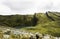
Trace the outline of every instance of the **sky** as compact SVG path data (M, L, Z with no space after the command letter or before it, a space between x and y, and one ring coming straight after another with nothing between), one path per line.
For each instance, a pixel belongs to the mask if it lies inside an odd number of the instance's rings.
M54 11L57 12L55 11L60 12L60 0L0 0L0 15L5 15L18 14L32 14L42 12L50 11Z

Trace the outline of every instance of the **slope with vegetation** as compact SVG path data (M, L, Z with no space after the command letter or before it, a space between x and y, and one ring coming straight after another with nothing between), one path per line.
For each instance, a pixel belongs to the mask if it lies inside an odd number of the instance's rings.
M31 28L27 28L26 26L26 28L22 28L22 29L26 29L27 31L34 32L39 32L43 34L49 34L54 36L58 36L59 38L60 34L60 16L59 18L60 14L59 16L60 13L56 12L48 12L44 13L40 13L36 14L37 20L38 18L37 25ZM56 15L57 15L57 16L56 17Z
M16 27L20 27L20 29L25 30L29 32L39 32L43 34L49 34L54 36L58 36L59 38L60 34L60 13L58 12L51 12L49 11L45 13L36 13L33 15L12 15L6 16L0 15L0 25L3 26Z

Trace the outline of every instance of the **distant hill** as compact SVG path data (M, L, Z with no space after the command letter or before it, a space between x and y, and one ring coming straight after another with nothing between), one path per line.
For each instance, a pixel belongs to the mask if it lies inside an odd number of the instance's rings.
M48 23L54 21L55 22L56 21L60 21L60 13L58 12L51 12L49 11L45 13L36 13L33 15L17 15L19 14L15 15L7 15L3 16L5 15L0 15L0 25L3 25L6 26L4 25L9 26L13 26L11 27L20 26L34 26L38 24L43 24Z

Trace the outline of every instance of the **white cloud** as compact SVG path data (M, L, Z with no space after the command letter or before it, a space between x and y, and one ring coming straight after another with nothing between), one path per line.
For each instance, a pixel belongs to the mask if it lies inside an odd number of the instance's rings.
M53 11L60 11L60 0L0 0L0 14L6 14L4 13L9 14L22 14L20 13L25 14L33 14L35 12L40 12Z

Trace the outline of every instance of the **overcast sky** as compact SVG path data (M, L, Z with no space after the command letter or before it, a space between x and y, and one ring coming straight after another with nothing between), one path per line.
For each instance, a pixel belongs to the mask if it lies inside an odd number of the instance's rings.
M56 11L60 12L60 0L0 0L0 16L2 14L3 15L16 14L34 14L36 12L41 12L52 11Z

